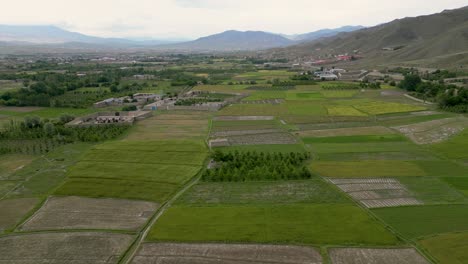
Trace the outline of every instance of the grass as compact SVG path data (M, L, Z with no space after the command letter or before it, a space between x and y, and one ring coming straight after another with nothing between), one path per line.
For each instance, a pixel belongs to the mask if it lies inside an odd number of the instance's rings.
M468 258L468 232L460 233L443 234L432 237L419 241L419 244L427 250L429 251L429 253L439 261L439 263L461 264L465 263Z
M373 101L369 102L355 105L354 107L361 111L371 115L379 115L393 113L409 112L420 111L427 109L424 107L413 105L390 102Z
M206 156L206 149L202 142L182 140L181 141L167 140L165 141L121 141L105 143L97 146L86 154L81 161L69 170L67 182L56 191L56 195L72 195L94 197L109 197L148 200L160 202L164 202L179 188L199 172Z
M387 160L376 160L372 161L314 161L310 166L311 170L323 176L327 177L350 178L377 177L395 177L418 176L424 176L426 175L425 171L415 164L407 161Z
M394 134L390 134L386 135L369 135L347 136L323 137L310 137L302 138L303 142L307 144L322 143L347 143L370 142L397 142L406 141L406 138L400 135Z
M468 198L444 181L444 179L432 177L403 177L398 180L406 186L416 199L420 200L426 204L437 204L464 203L468 203Z
M443 178L443 180L455 188L459 190L467 196L468 196L468 179L467 177L459 178L461 177L457 177L455 178Z
M11 174L29 164L33 161L36 157L32 155L12 154L9 154L7 155L0 155L0 180L4 178L8 178Z
M445 156L451 159L468 160L468 130L465 130L460 134L454 137L443 143L435 144L431 146L432 150Z
M328 91L321 91L320 93L326 98L349 98L354 96L359 93L357 92L359 91L349 90L337 90L335 91L332 90Z
M327 106L328 114L328 115L333 116L366 116L368 115L364 113L360 111L359 111L353 107L349 106Z
M254 92L248 97L243 100L244 101L254 101L259 100L278 99L285 99L286 97L286 93L283 91L258 91Z
M236 242L279 243L320 244L331 244L354 245L360 244L371 245L393 245L399 243L396 238L377 222L369 217L363 210L356 206L335 204L333 206L322 204L309 204L307 205L270 206L220 206L202 207L176 206L169 209L152 228L146 239L152 241L175 241L196 242L203 241Z
M100 198L107 197L130 199L154 201L161 203L167 200L181 186L173 184L166 184L158 182L146 182L129 180L94 178L71 178L53 194L55 195L70 196L80 196Z
M9 198L37 197L45 197L64 181L66 177L66 169L77 162L81 158L82 154L88 150L92 145L83 143L79 143L75 144L70 144L60 147L40 158L35 159L30 164L10 175L8 179L17 181L18 187L7 196Z
M304 203L349 203L350 201L340 192L321 179L317 178L301 181L257 182L246 182L216 183L200 183L194 186L177 201L177 204L192 205L207 205L230 204L234 205L245 204L281 204Z
M413 162L417 164L426 172L427 176L440 177L468 177L468 168L464 166L458 164L450 160L432 160L428 161L424 160L418 160Z
M226 151L240 151L247 152L245 151L268 152L281 152L285 153L294 152L304 152L305 150L303 145L297 144L287 144L283 145L244 145L236 146L224 147L216 148L217 150Z
M366 153L375 152L405 152L416 151L420 150L417 146L409 142L364 142L360 143L317 143L310 145L313 152L321 154L324 153L361 153L368 152Z
M305 92L291 91L286 94L286 99L289 100L295 101L296 100L311 100L322 99L323 97L323 95L319 92Z
M212 126L211 130L215 132L226 131L252 130L269 129L278 129L280 126L277 120L267 120L245 121L216 121L216 120L212 122Z
M277 105L265 104L235 104L224 108L218 112L218 115L233 116L278 116L288 111L284 104Z
M412 239L436 234L459 231L464 231L468 230L468 205L433 205L431 206L415 206L391 208L375 209L372 211L376 214L388 224L394 228L406 237Z
M287 108L287 111L285 112L280 113L280 115L297 115L302 116L300 115L309 116L326 116L327 114L327 110L322 104L315 101L287 101L285 104Z

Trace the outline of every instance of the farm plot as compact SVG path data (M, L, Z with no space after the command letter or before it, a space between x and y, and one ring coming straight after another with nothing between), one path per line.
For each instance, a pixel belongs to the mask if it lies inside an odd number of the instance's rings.
M10 175L17 171L21 169L25 166L31 163L36 157L31 155L26 155L13 154L9 155L0 155L0 180L8 178Z
M208 115L205 113L200 113L200 115L181 115L163 114L152 117L140 122L134 127L132 129L131 133L127 136L126 140L154 140L177 139L183 138L188 139L190 138L195 139L200 139L206 136L208 129Z
M51 230L74 229L100 229L123 230L136 230L149 220L149 218L155 211L159 205L149 202L111 199L97 199L78 197L50 197L39 211L25 224L21 228L21 230L29 231L36 230Z
M362 248L334 248L329 250L329 254L332 262L332 264L368 264L372 263L379 264L427 264L431 263L423 257L413 248L392 248L384 249Z
M287 112L288 110L284 104L235 104L226 107L219 111L218 114L220 116L279 116L282 114Z
M323 97L323 95L321 93L317 92L305 92L291 91L287 93L286 94L286 99L289 100L293 101L300 100L311 100L322 99Z
M420 205L424 203L414 198L409 192L405 186L400 183L397 179L386 178L384 179L376 178L374 179L329 179L329 181L348 194L354 199L358 201L368 208L392 207L412 205Z
M425 107L414 105L405 104L390 102L382 102L374 101L372 102L368 102L354 105L355 108L361 111L370 115L377 115L394 113L411 112L422 111L426 109Z
M245 120L241 121L213 121L212 125L211 134L212 137L218 137L229 136L242 135L264 133L268 133L281 132L282 130L280 124L275 120L262 120L254 121L256 120L248 121Z
M333 116L366 116L368 115L360 111L353 107L349 106L335 106L331 105L333 106L327 106L328 115Z
M252 93L251 94L251 95L244 99L242 100L245 101L256 101L274 99L285 99L286 97L286 92L282 91L256 91Z
M390 152L407 152L420 151L421 149L416 145L410 142L362 142L360 143L316 143L311 146L312 151L319 154L328 153L365 153Z
M296 138L292 135L286 132L276 132L278 133L255 134L251 134L239 136L232 136L226 137L228 141L229 145L251 145L274 144L293 144L297 143Z
M267 145L243 145L224 147L220 147L215 150L226 151L236 151L236 150L240 152L254 152L252 151L261 152L280 153L301 152L305 152L304 146L301 144L291 144L287 145L275 144L271 144Z
M248 91L244 90L250 86L251 85L200 85L195 87L193 90L198 91L214 92L221 93L247 93Z
M270 245L223 244L186 244L164 243L144 243L131 263L135 264L158 263L162 262L167 264L186 263L219 263L240 264L257 263L300 264L305 263L314 264L318 264L322 263L322 258L320 254L316 249L309 247L292 246Z
M463 131L468 125L468 119L464 118L449 118L445 119L436 120L404 126L392 127L405 135L413 141L418 144L429 144L438 143L447 140L451 137Z
M35 159L29 164L11 174L5 181L0 181L0 192L2 192L2 183L7 183L6 185L10 187L6 196L6 198L27 198L43 196L47 196L50 192L64 181L67 168L76 162L92 145L84 143L77 143L59 147L41 157ZM15 182L15 185L11 186L13 182Z
M375 142L399 142L407 140L403 136L392 134L388 135L373 135L351 136L342 136L320 137L310 137L302 138L303 142L307 144L322 143L342 143Z
M321 179L314 178L310 180L300 181L284 181L276 182L272 181L262 182L245 182L215 183L200 183L194 186L177 201L177 204L192 205L240 204L280 204L303 203L349 203L350 201L342 194Z
M14 227L27 213L33 209L35 205L40 201L35 198L20 198L18 199L14 199L0 200L0 234L4 230Z
M467 196L468 196L468 178L464 177L456 177L458 178L452 177L454 178L444 178L443 180L448 183L455 188L459 190Z
M359 93L358 91L352 90L329 90L327 91L321 91L320 93L326 98L349 98L353 97Z
M206 150L202 141L173 140L166 140L164 141L124 141L107 143L97 146L85 155L81 161L71 168L68 174L69 178L65 184L56 191L56 195L65 195L93 197L97 198L104 197L138 199L163 202L182 185L198 173L206 156Z
M273 116L218 116L213 118L214 121L271 121L275 119L275 117Z
M380 135L384 135L395 134L392 130L382 126L376 126L372 127L363 127L341 128L332 129L310 130L302 130L297 133L302 137L321 137L344 136L351 136Z
M468 258L468 235L467 231L462 233L443 234L420 240L419 242L427 251L441 263L458 264L464 264Z
M431 149L438 153L440 153L449 158L452 159L462 160L463 161L468 162L468 151L466 151L468 148L468 129L458 135L444 142L432 145Z
M457 204L468 203L468 196L465 196L462 189L458 189L455 183L465 181L468 190L468 178L463 177L451 178L425 177L403 177L398 180L407 187L414 197L425 204ZM468 195L468 192L464 193Z
M101 233L82 232L78 233L44 233L21 235L13 235L0 238L0 247L2 251L1 261L5 263L19 263L26 264L49 263L55 264L64 263L85 264L89 263L104 264L118 263L119 259L131 243L134 238L130 235L111 233Z
M340 244L344 245L351 244L393 245L398 243L398 239L377 222L368 216L366 212L357 206L346 204L294 204L296 205L269 206L251 205L245 206L223 205L194 207L190 206L175 206L170 208L158 221L152 228L146 239L150 241L176 241L189 242L206 241L267 243L333 244Z
M437 234L444 233L462 231L468 230L468 209L468 205L427 205L423 206L414 206L390 208L381 208L372 210L376 215L403 235L411 239Z
M327 116L327 109L323 106L324 102L325 101L287 101L284 105L286 106L287 110L279 114L278 116Z
M379 177L395 177L418 176L425 176L426 172L416 164L408 161L388 160L375 160L373 161L317 161L312 163L310 167L312 171L316 172L325 177L338 178L359 178L368 177L372 178Z

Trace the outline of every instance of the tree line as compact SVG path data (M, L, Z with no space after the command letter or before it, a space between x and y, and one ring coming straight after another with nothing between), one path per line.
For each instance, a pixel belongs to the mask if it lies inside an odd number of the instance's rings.
M202 176L203 181L216 182L235 182L277 180L289 180L310 179L312 176L305 163L311 158L310 153L305 152L275 153L250 151L246 152L241 152L237 151L231 152L227 152L215 151L211 157L215 164L213 168L206 170Z

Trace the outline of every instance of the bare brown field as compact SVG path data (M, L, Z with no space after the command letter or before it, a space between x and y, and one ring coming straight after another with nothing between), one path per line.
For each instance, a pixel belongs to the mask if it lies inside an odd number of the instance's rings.
M441 142L447 140L452 137L463 131L468 125L468 118L445 118L447 119L434 120L420 123L397 127L393 127L393 129L397 130L405 135L413 141L418 144L429 144Z
M270 120L274 120L275 117L273 116L216 116L218 117L214 117L213 120L218 121L253 121L266 120L266 121Z
M414 198L404 185L395 179L386 179L376 178L374 179L329 179L329 181L348 194L354 199L358 201L368 208L394 207L412 205L422 205L422 202Z
M128 140L154 140L169 139L192 138L204 138L208 131L208 115L202 119L199 115L192 119L190 115L183 116L179 115L177 117L187 119L172 119L172 114L162 114L147 119L137 123L137 124L126 138Z
M379 249L357 248L335 248L329 250L329 254L333 264L428 264L430 263L423 257L413 248L393 249Z
M44 233L21 235L13 235L0 238L0 247L2 250L0 257L0 263L31 264L45 263L52 264L60 264L64 263L79 264L87 264L91 263L100 264L107 264L118 263L121 256L131 243L134 238L130 235L111 233L73 232L75 233Z
M14 227L29 211L33 209L36 204L38 203L38 199L34 198L22 198L18 199L14 199L0 200L0 232L6 229Z
M322 137L343 136L347 136L370 135L382 135L395 134L392 130L382 126L375 126L373 127L363 127L341 128L334 129L314 130L306 130L298 132L299 135L305 137Z
M21 230L31 231L32 230L52 230L75 229L100 229L123 230L137 230L146 223L158 207L157 204L149 202L125 200L121 199L98 199L79 197L51 197L37 213L26 223L21 228Z
M318 264L322 263L322 257L318 251L309 247L289 246L267 245L215 244L184 244L162 243L144 243L132 262L134 264L148 264L152 263L165 264L207 264L216 263L239 264L261 263L296 264Z

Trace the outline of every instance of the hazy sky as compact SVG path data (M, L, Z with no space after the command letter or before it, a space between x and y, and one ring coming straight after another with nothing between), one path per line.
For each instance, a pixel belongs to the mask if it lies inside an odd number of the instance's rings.
M0 17L0 24L52 24L71 30L87 34L106 37L193 38L220 32L230 29L243 30L258 30L288 34L308 32L323 28L332 28L344 25L358 25L371 26L403 17L429 14L468 5L468 0L353 0L320 1L316 0L0 0L0 5L3 11Z

